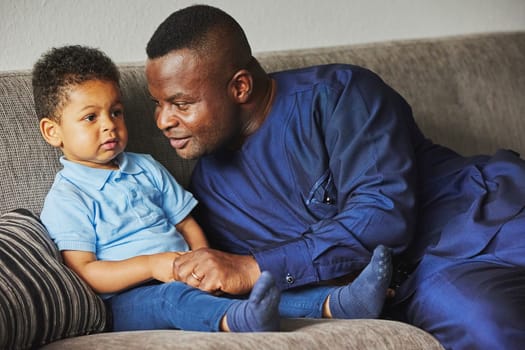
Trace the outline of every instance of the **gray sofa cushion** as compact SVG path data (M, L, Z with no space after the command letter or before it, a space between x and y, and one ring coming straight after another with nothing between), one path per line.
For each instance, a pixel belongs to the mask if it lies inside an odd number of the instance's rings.
M106 312L102 300L97 296L71 271L61 263L60 254L38 219L26 210L6 213L0 217L0 349L27 349L37 347L59 339L103 331L106 324Z
M438 341L427 333L410 325L394 321L378 320L338 320L288 319L281 323L282 332L256 333L210 333L168 330L142 331L109 333L105 333L61 340L46 346L41 350L82 349L99 350L170 349L202 349L229 350L262 349L268 350L297 349L304 350L335 349L358 350L366 349L385 350L401 349L406 350L444 350Z

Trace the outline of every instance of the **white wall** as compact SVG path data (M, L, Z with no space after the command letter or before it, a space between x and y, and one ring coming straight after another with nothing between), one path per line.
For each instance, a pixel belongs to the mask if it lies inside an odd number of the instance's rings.
M314 47L408 38L430 37L480 32L525 30L525 0L263 0L201 0L206 3L220 7L234 16L245 29L255 52L294 48ZM50 47L68 44L80 44L99 47L117 62L143 61L145 57L144 46L156 28L172 11L197 2L180 0L0 0L0 70L29 69L40 55Z

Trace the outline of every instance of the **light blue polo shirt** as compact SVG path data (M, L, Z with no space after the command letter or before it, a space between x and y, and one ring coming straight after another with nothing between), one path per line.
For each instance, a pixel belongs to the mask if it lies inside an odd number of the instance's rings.
M41 215L41 219L60 250L76 250L94 252L99 260L120 260L139 255L150 254L168 251L187 251L188 247L182 236L175 230L175 225L184 219L198 203L192 194L184 189L161 164L148 155L125 152L117 157L119 170L97 169L78 164L61 157L60 161L64 167L56 176L53 184L46 198Z

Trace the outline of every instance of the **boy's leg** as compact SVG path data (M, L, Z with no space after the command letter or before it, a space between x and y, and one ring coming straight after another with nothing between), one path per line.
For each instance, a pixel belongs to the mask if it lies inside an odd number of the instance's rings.
M221 319L230 305L234 303L234 299L218 298L180 282L173 282L140 286L112 297L108 304L112 307L113 331L161 329L180 329L200 331L218 331Z
M305 317L312 318L323 318L323 306L331 292L338 288L333 286L307 286L305 287L300 287L283 291L281 295L281 300L279 304L279 312L282 318L301 318Z
M376 318L380 316L384 304L392 273L391 251L384 246L380 245L374 251L371 261L355 280L346 286L338 288L330 294L329 307L332 318L343 318L347 319L366 318Z
M391 254L389 249L383 246L379 246L375 250L370 263L353 282L343 287L326 286L311 286L288 290L282 293L281 302L279 306L279 311L282 317L305 317L320 318L324 316L330 316L334 318L377 318L381 313L392 274ZM328 299L331 315L323 315L323 306Z
M280 297L280 292L276 285L270 273L264 270L255 284L251 292L248 300L241 301L237 301L230 306L226 313L226 320L229 330L235 332L275 331L279 330L280 324L278 308Z
M235 320L234 324L228 323L231 331L260 331L277 330L279 326L278 304L280 293L276 287L272 278L263 273L257 282L249 299L245 300L232 299L214 296L180 282L174 282L138 287L112 297L109 303L112 309L113 317L113 327L114 331L131 330L160 329L179 329L201 331L219 331L221 321L226 314L229 319Z

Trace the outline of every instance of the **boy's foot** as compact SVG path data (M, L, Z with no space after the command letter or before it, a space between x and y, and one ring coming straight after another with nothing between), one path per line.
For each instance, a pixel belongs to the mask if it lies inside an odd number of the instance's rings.
M348 285L336 289L330 294L329 307L333 318L343 318L347 319L360 318L377 318L381 313L391 278L392 270L391 253L389 249L380 244L374 251L370 262L355 280Z
M279 330L280 321L279 316L278 307L280 299L280 291L276 286L272 276L269 272L263 271L254 286L250 295L249 299L236 302L226 311L226 318L229 329L233 332L254 332L275 331Z

